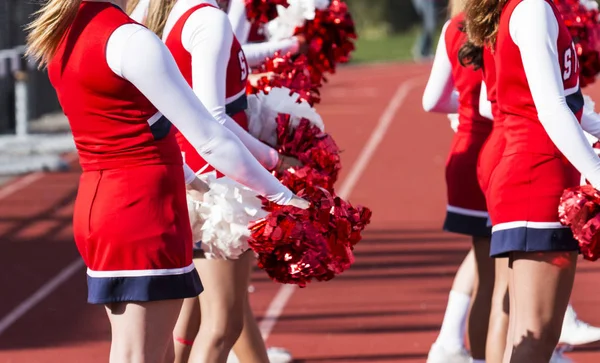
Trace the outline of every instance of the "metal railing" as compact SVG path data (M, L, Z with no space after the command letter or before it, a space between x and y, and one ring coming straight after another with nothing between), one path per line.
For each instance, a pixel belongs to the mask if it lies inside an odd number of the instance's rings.
M39 8L39 2L27 0L0 0L0 134L13 134L22 135L27 133L27 122L49 113L59 112L60 108L55 92L48 79L45 71L40 71L23 57L25 49L24 45L26 35L23 29L29 20L31 15Z

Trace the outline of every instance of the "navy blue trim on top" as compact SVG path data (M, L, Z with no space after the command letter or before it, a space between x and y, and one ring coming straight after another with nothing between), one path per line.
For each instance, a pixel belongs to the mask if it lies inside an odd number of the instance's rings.
M169 133L171 129L172 124L171 123L165 116L161 116L161 118L152 125L151 124L150 128L155 140L160 140L166 137Z
M570 228L559 228L539 229L522 227L508 229L495 231L492 235L490 257L507 257L508 253L513 252L526 252L579 251L579 244L574 238Z
M230 103L226 105L226 114L231 117L236 114L240 112L245 111L248 107L248 103L246 94L243 94L238 98Z
M570 110L575 114L576 114L582 110L584 106L584 99L580 88L579 87L578 91L570 95L566 96L566 101Z
M177 299L184 299L198 296L203 290L202 284L196 269L184 274L157 276L125 277L93 277L87 276L88 292L88 303L93 304L104 304L122 302L144 302Z

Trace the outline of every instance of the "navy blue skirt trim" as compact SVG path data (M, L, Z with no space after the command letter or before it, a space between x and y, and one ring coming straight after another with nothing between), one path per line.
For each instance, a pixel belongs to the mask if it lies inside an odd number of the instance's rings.
M445 221L443 227L444 231L478 237L487 237L491 236L491 227L488 222L488 218L486 217L471 216L449 211L447 211Z
M540 252L579 251L579 244L574 238L570 228L553 228L543 229L523 227L517 227L515 228L498 230L493 232L491 242L491 248L490 253L491 257L507 257L510 252Z
M158 276L120 277L87 277L88 289L88 303L93 304L105 304L121 302L144 302L177 299L183 299L197 296L204 290L199 276L195 268L191 271L183 274Z

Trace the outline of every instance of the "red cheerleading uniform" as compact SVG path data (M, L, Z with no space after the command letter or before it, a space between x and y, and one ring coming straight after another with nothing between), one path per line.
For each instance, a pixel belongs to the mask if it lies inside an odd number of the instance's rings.
M550 138L540 121L523 64L521 51L510 34L510 21L518 5L523 4L522 0L509 0L504 7L500 19L496 46L497 88L497 101L501 112L504 116L504 126L506 141L505 151L490 180L488 195L488 204L494 224L491 251L492 256L502 256L515 251L574 251L579 248L569 228L562 227L558 218L558 205L564 189L579 185L579 173L564 157ZM583 107L583 99L579 85L579 70L577 57L570 34L559 12L551 1L546 0L558 25L558 31L556 47L566 103L571 112L580 120ZM523 17L520 25L524 28L526 24Z
M247 107L246 87L249 68L242 48L236 37L234 35L229 61L227 68L226 83L226 114L236 121L244 130L248 131L248 121L245 111ZM212 5L204 3L193 7L186 11L176 22L166 38L165 43L171 52L181 72L189 85L193 87L192 76L192 59L191 55L184 47L182 41L182 35L185 24L193 13L203 8L209 7L216 8ZM186 163L196 172L201 170L206 173L215 169L210 165L200 156L196 150L180 132L177 132L176 137L178 143L184 156ZM222 176L222 173L217 172L218 176Z
M485 47L483 50L483 68L484 80L487 91L487 96L492 108L493 122L493 129L491 133L483 146L479 157L477 169L479 183L484 194L487 194L490 179L493 171L499 163L504 151L505 143L505 138L503 128L503 115L500 111L497 101L496 88L496 72L494 56L489 48Z
M48 66L49 77L70 124L83 171L81 177L74 211L73 226L76 245L88 268L88 302L102 304L127 301L146 301L183 298L196 296L203 290L192 262L192 239L188 216L181 154L171 125L136 87L113 72L107 63L106 52L108 40L117 28L134 22L120 9L108 2L83 2L75 19Z
M477 163L481 149L492 128L492 122L479 114L479 98L483 76L481 71L462 66L458 59L458 52L467 39L462 29L465 15L461 13L450 20L443 38L451 65L455 88L459 93L458 105L459 125L452 142L451 149L446 165L446 176L448 203L446 219L443 228L448 231L476 236L490 236L490 230L487 224L488 217L485 198L477 180Z

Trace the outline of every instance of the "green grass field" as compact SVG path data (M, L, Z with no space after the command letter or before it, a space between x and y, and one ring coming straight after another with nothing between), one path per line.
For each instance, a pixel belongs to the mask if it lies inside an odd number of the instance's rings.
M352 56L352 63L392 62L395 61L413 61L412 50L419 33L419 28L415 27L409 31L403 33L371 38L363 37L359 37L356 43L356 50ZM437 45L437 36L434 43Z

